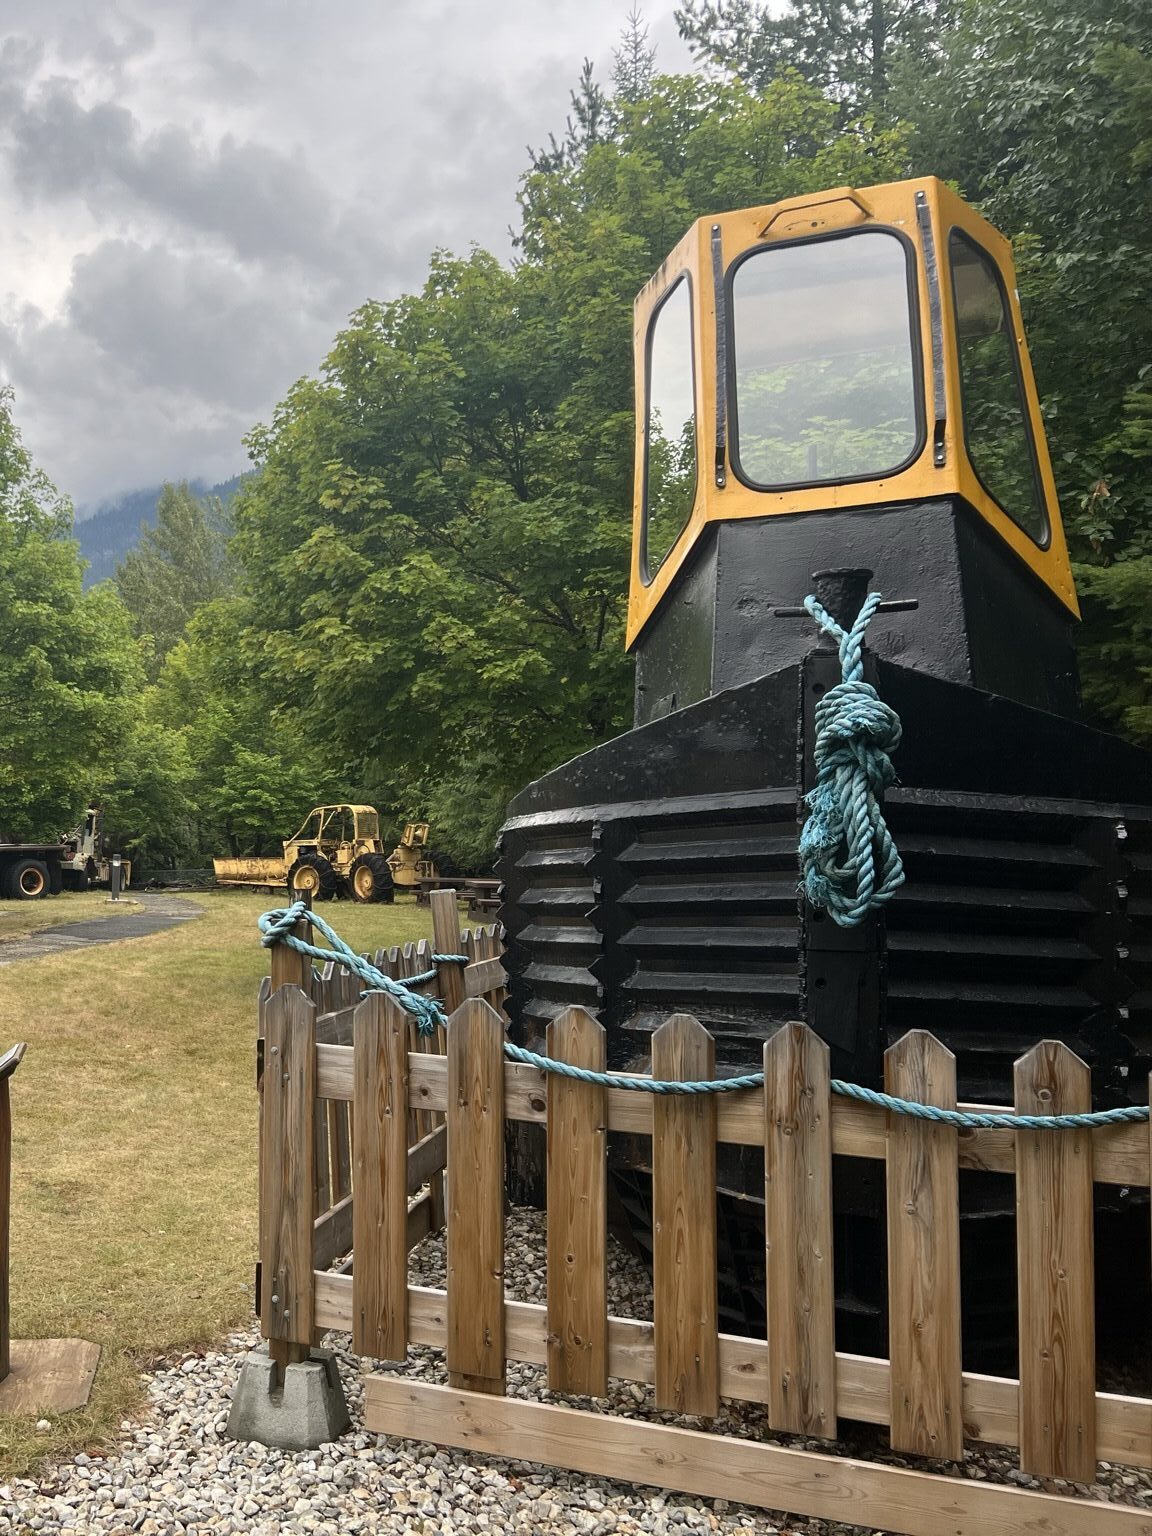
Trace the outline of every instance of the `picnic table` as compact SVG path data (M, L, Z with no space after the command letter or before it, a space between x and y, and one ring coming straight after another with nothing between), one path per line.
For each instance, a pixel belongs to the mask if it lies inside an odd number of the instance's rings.
M467 877L421 878L416 892L418 904L428 904L431 892L438 889L453 889L457 892L458 900L465 905L469 916L495 916L500 905L501 880L490 878Z

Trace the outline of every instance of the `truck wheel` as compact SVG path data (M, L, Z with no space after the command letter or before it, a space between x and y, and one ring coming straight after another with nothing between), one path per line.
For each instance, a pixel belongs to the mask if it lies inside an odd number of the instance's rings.
M63 888L63 870L59 859L54 859L49 864L49 890L52 895L59 895Z
M354 900L361 903L394 902L394 892L392 871L385 856L381 854L362 854L353 862L349 875L349 890Z
M319 854L308 852L301 855L290 868L287 879L288 892L292 900L307 893L314 900L330 900L336 895L339 882L331 863Z
M48 893L50 886L49 866L43 861L32 857L14 861L7 872L7 893L10 898L16 900L29 900L38 899Z

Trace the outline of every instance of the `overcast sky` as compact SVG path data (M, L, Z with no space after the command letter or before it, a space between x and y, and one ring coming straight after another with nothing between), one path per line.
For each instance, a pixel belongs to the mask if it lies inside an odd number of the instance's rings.
M175 0L0 0L0 379L15 386L17 422L37 461L80 505L168 478L225 479L248 464L240 440L302 374L314 372L350 311L367 297L386 298L419 284L433 246L465 251L473 240L505 256L526 149L562 128L583 57L592 56L606 85L629 0ZM674 0L650 0L643 6L662 69L688 65L673 22Z

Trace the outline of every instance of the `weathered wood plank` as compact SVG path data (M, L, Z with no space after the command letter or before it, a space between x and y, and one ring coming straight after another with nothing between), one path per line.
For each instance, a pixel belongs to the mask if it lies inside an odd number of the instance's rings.
M313 1225L313 1263L315 1269L326 1269L339 1257L350 1252L353 1240L352 1225L353 1200L349 1194L328 1210L315 1217Z
M1018 1446L1018 1380L966 1372L963 1379L963 1413L967 1439L1012 1447ZM1102 1459L1142 1467L1152 1466L1152 1405L1147 1399L1097 1393L1098 1456ZM836 1356L836 1411L840 1417L884 1426L889 1422L890 1376L888 1361L839 1351ZM724 1398L759 1403L768 1400L768 1358L766 1341L723 1334L719 1336L720 1392ZM654 1383L655 1359L652 1323L609 1316L609 1376L649 1384ZM544 1305L505 1301L507 1358L541 1366L547 1362L547 1311ZM409 1286L409 1330L412 1343L443 1349L446 1341L447 1292ZM350 1332L352 1315L351 1280L342 1275L316 1274L317 1325Z
M10 1373L0 1380L0 1420L10 1417L70 1413L87 1406L101 1353L99 1344L76 1338L11 1340Z
M454 890L432 891L430 898L433 926L433 947L437 954L462 954L458 909ZM442 962L437 965L437 982L446 1015L450 1016L465 1000L463 967L456 962Z
M447 1139L446 1126L441 1124L409 1149L407 1182L409 1195L413 1194L435 1174L445 1169L447 1157Z
M1093 1482L1096 1468L1092 1135L1089 1130L1018 1131L1017 1226L1020 1345L1020 1442L1022 1470L1033 1474ZM1043 1041L1016 1063L1014 1074L1016 1112L1044 1115L1081 1112L1091 1107L1090 1069L1062 1043Z
M353 1348L359 1354L382 1359L403 1360L407 1351L407 1279L408 1015L388 996L378 993L368 995L355 1011L354 1039L356 1095L352 1103L356 1126L355 1198L353 1208L354 1295Z
M449 1282L447 1364L452 1384L488 1392L504 1392L505 1373L503 1282L504 1258L504 1204L503 1025L498 1015L481 1000L468 1000L451 1015L448 1031L448 1213L447 1254Z
M261 1167L265 1215L261 1319L265 1338L298 1345L305 1350L311 1345L313 1321L312 1265L315 1071L314 1006L298 987L286 984L273 993L265 1007L265 1057Z
M769 1423L774 1430L834 1437L836 1429L834 1274L832 1244L832 1157L828 1046L804 1025L788 1024L764 1045L765 1229Z
M607 1172L606 1089L553 1074L548 1079L547 1194L547 1290L549 1327L548 1382L551 1390L578 1395L607 1396ZM547 1051L551 1058L602 1073L606 1064L606 1034L598 1022L583 1008L569 1008L547 1026Z
M718 1339L716 1237L716 1094L656 1095L653 1107L653 1274L657 1407L712 1417L718 1412ZM652 1072L663 1080L705 1080L714 1077L714 1041L698 1021L688 1015L672 1015L652 1036Z
M887 1190L890 1366L891 1370L891 1443L894 1450L959 1461L963 1456L963 1395L961 1350L958 1145L956 1128L890 1113L887 1136ZM929 1034L917 1031L907 1034L884 1054L885 1088L893 1096L942 1108L956 1107L956 1069L954 1055Z
M1149 1135L1144 1124L1127 1124L1094 1131L1094 1174L1098 1182L1123 1186L1149 1187ZM881 1160L886 1156L885 1112L849 1099L832 1096L832 1154ZM752 1092L722 1096L717 1113L717 1141L739 1145L764 1145L764 1121L760 1094ZM963 1130L959 1132L960 1167L1011 1174L1015 1172L1015 1131L1009 1130ZM546 1122L546 1075L537 1068L509 1062L506 1066L506 1114L509 1119L539 1123ZM609 1130L648 1135L652 1132L652 1096L616 1088L608 1089ZM409 1084L414 1101L424 1108L443 1109L447 1101L446 1070L443 1060L435 1057L413 1067ZM341 1054L341 1047L319 1047L319 1091L323 1097L350 1099L352 1090L351 1053ZM1010 1113L1006 1106L960 1103L961 1110Z
M463 975L465 993L467 997L484 997L503 988L508 980L501 960L497 958L485 958L471 963L464 968Z
M1152 1515L1140 1509L876 1464L570 1408L509 1398L499 1400L409 1379L372 1375L365 1382L365 1427L367 1431L462 1448L481 1455L521 1459L527 1454L539 1462L597 1476L681 1491L698 1497L723 1498L855 1525L865 1513L868 1527L913 1536L957 1536L957 1532L978 1531L984 1536L1019 1536L1020 1531L1043 1531L1048 1536L1152 1536Z

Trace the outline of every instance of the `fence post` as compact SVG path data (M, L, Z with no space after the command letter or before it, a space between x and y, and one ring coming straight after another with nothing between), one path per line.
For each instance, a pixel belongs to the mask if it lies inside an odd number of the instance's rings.
M284 1366L307 1360L312 1342L314 1308L313 1281L314 1160L316 1089L315 1007L299 988L283 985L265 1004L265 1060L261 1141L261 1184L264 1200L261 1319L270 1354L282 1376Z
M388 996L378 993L369 995L356 1009L353 1028L355 1154L355 1196L353 1204L353 1350L359 1355L392 1360L404 1359L408 1349L407 1260L408 1082L408 1015Z
M448 1097L447 1366L452 1387L494 1394L505 1393L504 1226L504 1026L498 1014L480 1000L470 1000L451 1015L447 1031Z
M953 1460L963 1457L963 1426L960 1291L958 1133L955 1128L889 1112L886 1141L886 1172L888 1239L890 1391L890 1442L894 1450ZM923 1031L912 1031L887 1050L884 1061L885 1089L890 1095L941 1108L956 1108L956 1059L937 1039Z
M9 1279L10 1246L11 1176L11 1122L10 1081L26 1050L26 1045L22 1043L14 1046L0 1058L0 1383L10 1374L10 1302Z
M653 1267L656 1407L711 1417L717 1415L719 1358L716 1241L716 1095L655 1095L653 1105ZM652 1041L652 1076L667 1080L705 1080L714 1077L714 1040L691 1015L673 1015L654 1033Z
M608 1375L607 1303L607 1091L604 1086L581 1082L553 1073L547 1079L547 1249L548 1383L551 1390L580 1395L607 1396ZM547 1025L547 1049L550 1057L603 1073L606 1065L606 1033L600 1024L583 1008L571 1007Z
M1023 1472L1092 1483L1096 1475L1096 1426L1093 1241L1093 1158L1091 1130L1016 1130L1017 1228L1020 1350L1020 1459ZM1044 1040L1014 1064L1015 1104L1017 1114L1050 1115L1088 1111L1091 1106L1090 1069L1065 1044Z
M832 1234L832 1152L828 1046L805 1024L786 1024L764 1045L765 1187L766 1215L766 1297L770 1426L773 1430L835 1438L835 1324Z

